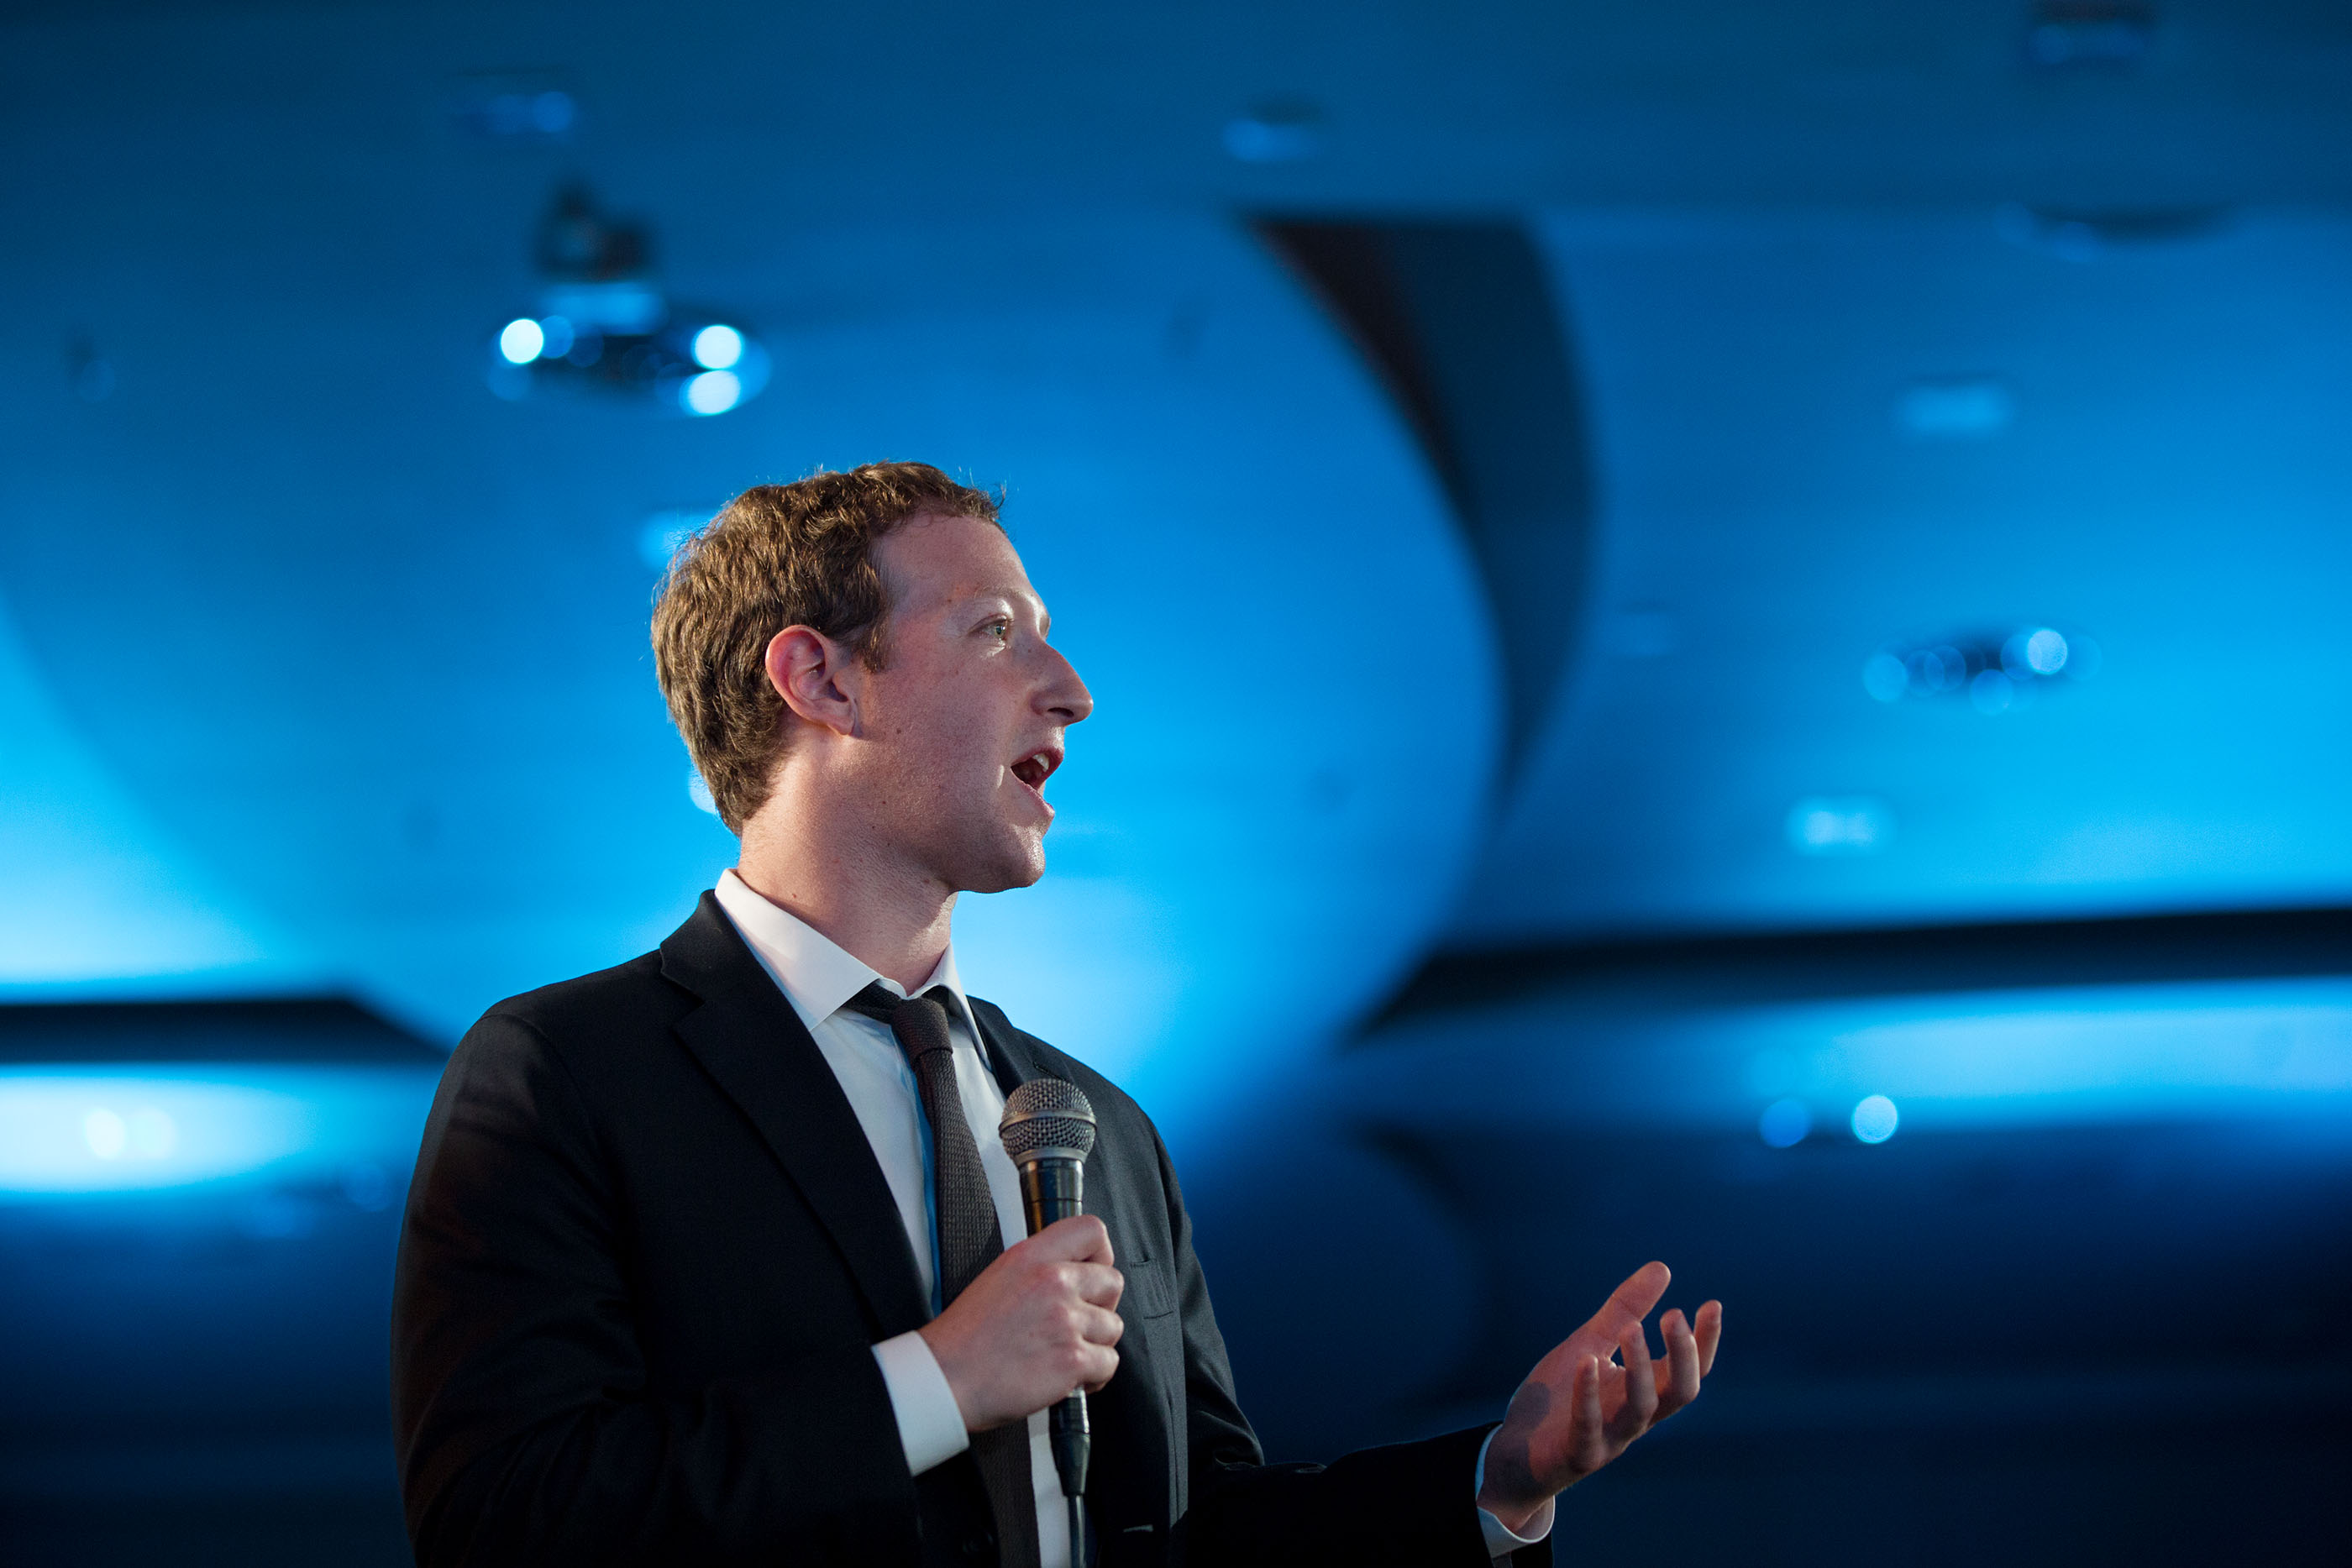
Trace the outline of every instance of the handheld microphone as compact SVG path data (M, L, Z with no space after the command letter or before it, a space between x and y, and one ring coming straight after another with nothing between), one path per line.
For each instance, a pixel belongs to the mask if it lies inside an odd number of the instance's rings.
M999 1130L1004 1148L1020 1173L1028 1231L1033 1236L1053 1223L1082 1213L1083 1163L1096 1143L1097 1126L1090 1104L1076 1086L1059 1079L1041 1078L1021 1083L1008 1098ZM1091 1446L1086 1395L1076 1390L1053 1407L1048 1421L1055 1466L1071 1509L1073 1561L1085 1563L1081 1499L1086 1488Z

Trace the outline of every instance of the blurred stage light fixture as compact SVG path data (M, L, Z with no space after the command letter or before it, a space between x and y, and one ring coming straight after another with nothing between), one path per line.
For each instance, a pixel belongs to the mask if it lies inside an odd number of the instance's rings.
M1294 99L1263 103L1226 122L1222 140L1228 154L1237 161L1251 163L1275 163L1305 162L1319 156L1326 148L1327 138L1322 113L1315 106Z
M448 107L459 130L484 141L507 144L559 143L568 141L578 127L580 115L577 97L557 75L546 71L503 71L468 75L457 79Z
M1838 856L1873 853L1885 848L1894 834L1893 813L1885 802L1869 797L1807 797L1797 801L1788 812L1783 827L1789 843L1798 853L1814 856Z
M1873 1094L1864 1098L1854 1107L1850 1119L1851 1130L1860 1142L1874 1145L1884 1143L1894 1135L1899 1123L1899 1113L1894 1102L1885 1094Z
M385 1207L399 1196L392 1174L412 1166L419 1131L439 1075L439 1067L256 1063L67 1063L0 1065L0 1207L27 1198L152 1192L235 1180L297 1185L339 1180L350 1202L362 1209Z
M2059 683L2085 681L2096 674L2102 657L2096 643L2086 635L2045 625L2028 625L2003 634L1962 636L1931 643L1890 643L1873 653L1865 662L1861 675L1865 692L1882 703L1894 703L1907 697L1965 697L1988 716L2005 712L2030 701L2036 692Z
M2024 39L2024 54L2030 65L2046 70L2093 68L2116 69L2133 66L2149 52L2154 43L2155 21L2152 7L2139 0L2044 0L2035 6Z
M501 356L509 362L518 366L530 364L541 357L547 344L547 336L540 322L524 317L510 322L500 333L498 345Z
M1811 1129L1811 1117L1810 1110L1803 1101L1786 1097L1767 1107L1759 1118L1759 1132L1763 1142L1773 1149L1792 1147L1808 1136Z
M720 371L730 370L742 360L745 345L741 333L734 328L722 324L714 324L699 330L692 340L691 350L695 361L707 371Z
M14 1071L0 1072L0 1193L123 1191L171 1186L238 1174L299 1151L308 1138L305 1106L286 1095L235 1082L105 1071Z
M562 188L541 226L536 249L543 286L538 312L508 321L490 342L484 375L494 393L509 400L551 393L591 393L646 402L664 412L704 418L725 413L757 395L768 380L769 356L740 325L719 319L716 312L677 305L666 298L653 278L650 244L645 228L604 216L582 187Z

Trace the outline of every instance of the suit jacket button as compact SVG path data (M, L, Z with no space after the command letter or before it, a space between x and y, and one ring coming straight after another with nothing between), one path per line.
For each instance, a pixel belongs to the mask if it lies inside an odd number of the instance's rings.
M961 1552L965 1558L975 1561L992 1554L996 1542L993 1532L982 1531L965 1538L961 1544Z

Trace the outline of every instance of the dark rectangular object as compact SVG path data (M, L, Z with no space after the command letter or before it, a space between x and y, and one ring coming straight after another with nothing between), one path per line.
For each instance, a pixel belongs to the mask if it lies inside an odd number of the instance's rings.
M1864 996L2179 981L2296 977L2352 973L2352 909L2320 908L1887 929L1728 935L1439 954L1424 964L1371 1025L1414 1015L1539 997L1634 1004L1668 998L1680 1004L1730 1005Z
M0 1006L0 1063L139 1061L274 1061L332 1063L428 1064L446 1059L444 1051L347 998L312 998L230 1000L25 1004Z

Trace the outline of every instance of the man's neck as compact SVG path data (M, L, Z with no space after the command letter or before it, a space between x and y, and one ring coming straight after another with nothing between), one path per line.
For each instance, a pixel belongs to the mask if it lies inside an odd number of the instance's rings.
M931 977L949 945L955 895L929 879L912 873L866 846L783 828L765 810L746 826L736 873L751 891L791 914L911 994Z

